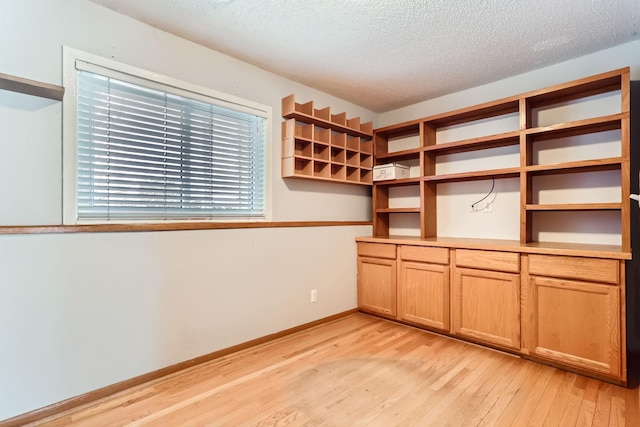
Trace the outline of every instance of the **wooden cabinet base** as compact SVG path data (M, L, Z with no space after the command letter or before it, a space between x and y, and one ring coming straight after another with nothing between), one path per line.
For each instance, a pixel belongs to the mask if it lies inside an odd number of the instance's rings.
M429 247L397 239L393 243L379 243L372 241L358 241L358 302L360 310L396 321L506 352L621 385L634 384L633 373L628 373L627 327L626 282L624 260L602 256L586 256L582 253L577 256L538 254L489 248Z

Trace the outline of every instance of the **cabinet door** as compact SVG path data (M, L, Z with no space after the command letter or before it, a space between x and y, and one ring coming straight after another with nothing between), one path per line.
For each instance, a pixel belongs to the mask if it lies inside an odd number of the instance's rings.
M389 317L395 317L396 313L396 261L388 259L362 257L358 257L358 305L360 309Z
M514 349L520 349L520 316L519 275L515 274L462 268L456 268L454 282L453 311L454 333L463 336L493 344Z
M400 319L428 327L445 331L449 331L449 266L401 261L399 273L398 296L398 315Z
M526 311L532 314L533 326L529 329L532 336L527 341L531 347L530 353L547 359L613 376L620 376L621 371L620 332L620 290L617 286L531 276L529 286L529 296L524 304L531 304Z

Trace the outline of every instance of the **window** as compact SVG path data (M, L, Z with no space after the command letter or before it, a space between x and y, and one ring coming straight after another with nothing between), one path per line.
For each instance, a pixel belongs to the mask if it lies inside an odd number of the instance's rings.
M209 91L167 78L148 79L152 74L103 59L95 62L108 62L108 66L81 59L82 53L65 49L65 63L73 63L72 69L65 68L65 87L68 79L73 79L73 99L68 92L65 98L65 128L72 126L73 132L65 130L65 223L95 222L207 220L224 219L264 219L266 210L266 160L269 111L234 100L225 99L219 94L209 95ZM66 116L70 110L73 122Z

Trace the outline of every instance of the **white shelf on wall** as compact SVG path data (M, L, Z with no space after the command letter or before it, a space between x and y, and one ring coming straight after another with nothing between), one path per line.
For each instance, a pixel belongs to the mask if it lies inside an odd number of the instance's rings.
M0 74L0 89L51 99L61 101L63 98L65 90L64 87L41 82L1 73Z

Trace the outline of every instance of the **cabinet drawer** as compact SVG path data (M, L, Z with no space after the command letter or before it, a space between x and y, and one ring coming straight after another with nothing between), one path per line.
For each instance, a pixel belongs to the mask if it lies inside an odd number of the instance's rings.
M374 243L358 242L358 255L361 256L379 258L396 259L396 245L392 244L382 244Z
M490 270L519 273L520 269L519 258L519 253L490 251L457 249L456 252L456 266L474 268L485 270Z
M529 273L533 275L546 276L562 278L600 282L615 284L620 283L619 268L619 261L612 259L608 259L576 257L531 254L529 257Z
M400 246L400 256L402 260L448 265L449 263L449 249L447 248L426 247L414 246Z

